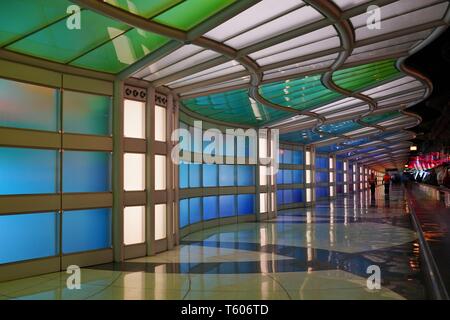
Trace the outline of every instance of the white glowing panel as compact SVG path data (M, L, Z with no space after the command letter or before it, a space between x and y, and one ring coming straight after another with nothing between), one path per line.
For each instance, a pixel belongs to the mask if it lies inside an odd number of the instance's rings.
M260 213L264 213L267 212L267 193L261 193L260 196Z
M306 165L311 165L311 153L310 151L306 151Z
M312 189L308 188L306 190L306 200L307 202L311 202L312 200L311 190Z
M166 108L157 105L156 104L154 112L155 111L154 117L155 115L154 123L155 133L154 131L155 136L155 140L158 141L165 142L166 140L166 120L167 122L166 115Z
M166 156L162 155L155 155L155 190L165 190L166 188Z
M306 182L307 184L311 183L311 170L306 170Z
M345 183L344 188L344 193L348 193L348 187Z
M144 139L146 135L145 126L145 104L144 102L129 100L126 99L124 102L124 136L128 138L135 138Z
M267 142L267 138L263 136L260 136L259 139L259 156L260 158L264 158L268 157Z
M268 170L266 166L260 166L259 169L259 183L262 187L263 186L267 185L267 170Z
M333 159L331 156L329 159L329 169L333 169L334 168L333 163Z
M347 161L344 161L343 166L344 171L347 171L348 165Z
M275 192L272 192L271 195L271 210L274 211L276 210L275 205Z
M125 153L124 156L124 191L141 191L145 190L145 154Z
M330 172L329 175L329 179L330 181L328 182L333 183L334 181L334 176L333 172Z
M334 186L330 186L330 196L333 197L334 195Z
M124 244L129 245L141 243L145 242L145 206L133 206L131 207L124 207Z
M154 208L155 218L155 240L160 240L166 238L167 233L166 228L167 228L166 223L166 204L156 204Z

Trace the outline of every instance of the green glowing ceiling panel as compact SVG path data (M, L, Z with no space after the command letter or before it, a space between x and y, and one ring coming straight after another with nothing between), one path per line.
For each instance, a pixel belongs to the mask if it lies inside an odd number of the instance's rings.
M264 98L273 103L299 110L304 110L328 103L343 96L328 89L321 84L321 75L315 75L313 76L306 76L301 78L272 83L261 86L260 93Z
M152 18L165 11L169 9L183 1L184 0L135 0L131 1L127 0L105 0L104 2L117 7L125 11L127 11L145 18L147 19Z
M358 91L371 86L377 85L381 82L392 80L394 78L402 75L395 65L395 60L389 59L391 60L385 60L373 63L366 64L355 67L345 69L336 71L333 75L333 81L339 86L347 90L354 91Z
M106 2L121 9L170 27L185 31L188 31L206 20L210 17L236 2L236 0L187 0L183 1L179 0L140 0L136 1L114 0L106 0Z
M361 120L364 122L370 124L374 124L382 122L396 118L402 116L402 115L400 112L396 111L391 111L393 112L389 112L380 114L371 115L366 117Z
M1 1L0 6L0 45L3 46L11 42L35 31L47 25L55 22L68 16L67 11L68 6L72 5L73 3L63 0L15 0L13 1Z
M199 0L188 0L183 2L171 9L152 19L154 21L168 26L186 31L191 29L236 1L237 0L215 0L211 1Z
M262 125L268 122L278 120L292 115L291 113L266 107L256 102L252 102L249 98L247 89L241 89L228 92L215 94L183 100L182 103L187 109L212 119L222 121L254 126Z
M82 56L71 63L72 65L111 73L117 73L133 63L144 57L144 56L168 43L170 39L156 34L137 29L131 29L131 30L119 36Z
M81 55L119 36L131 28L124 24L87 10L81 10L81 29L68 29L66 19L64 19L28 36L23 39L18 41L7 47L8 50L35 56L46 59L63 63L69 62Z

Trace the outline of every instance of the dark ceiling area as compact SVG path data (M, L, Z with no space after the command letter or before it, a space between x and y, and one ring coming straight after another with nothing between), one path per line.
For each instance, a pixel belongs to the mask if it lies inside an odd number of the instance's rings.
M416 139L412 141L419 146L418 151L423 153L441 151L449 152L450 146L450 29L449 29L424 49L416 53L406 60L406 65L418 70L429 78L433 83L434 89L432 94L429 98L418 104L408 109L408 110L421 116L423 120L421 124L411 129L417 134Z

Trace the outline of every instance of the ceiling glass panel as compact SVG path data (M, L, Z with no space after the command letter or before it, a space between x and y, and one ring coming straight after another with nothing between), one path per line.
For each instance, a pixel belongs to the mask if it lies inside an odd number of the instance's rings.
M220 54L210 50L204 50L200 52L191 56L185 58L176 63L172 64L168 64L167 67L161 69L155 72L144 78L145 80L152 81L162 78L183 70L220 56Z
M198 0L186 0L168 10L152 19L153 21L175 28L185 31L187 31L191 29L215 14L237 1L235 0L216 0L212 1Z
M345 121L331 124L327 124L320 126L320 130L328 133L335 134L341 134L361 128L362 126L358 124L351 120L347 120L349 121Z
M306 34L278 44L256 52L249 55L251 58L257 60L264 58L294 49L303 50L303 47L317 42L322 40L329 39L333 37L337 36L336 30L331 26L326 27ZM302 56L301 52L296 56Z
M149 53L161 47L165 44L170 41L170 39L162 36L141 30L133 29L126 33L108 42L94 50L82 56L71 63L72 65L92 69L113 73L117 73L133 63L137 61Z
M351 19L355 26L362 26L355 30L356 39L357 41L373 37L392 32L397 30L401 30L417 26L425 23L442 19L448 6L448 2L444 2L433 6L425 8L398 16L393 15L394 10L386 8L390 6L381 7L381 16L383 17L381 23L383 27L378 29L370 29L366 27L367 13ZM421 7L426 5L426 3L432 0L423 1L421 0L410 0L408 1L403 1L395 2L394 5L398 4L402 6L408 6L408 3L415 4ZM395 16L389 19L390 16Z
M289 31L319 20L323 18L321 14L310 6L305 6L301 8L253 29L235 37L225 42L225 44L237 49L243 48Z
M117 7L123 10L127 11L145 18L150 18L155 16L159 14L184 0L151 0L153 1L145 0L135 0L131 1L127 0L102 0L109 4Z
M206 86L192 90L186 91L182 91L180 94L182 97L187 95L196 94L209 91L210 90L224 89L229 87L236 86L240 86L238 85L244 86L250 82L250 76L246 76L240 78L231 80L229 81L221 82L217 84Z
M294 8L304 5L303 1L297 0L284 0L281 7L279 0L262 0L253 6L230 19L205 34L205 37L221 42L225 41L243 32L248 31L263 23L288 12Z
M176 88L184 86L198 82L203 81L230 74L245 70L245 68L241 65L235 61L231 61L217 66L194 74L189 76L167 84L172 88Z
M353 91L360 90L368 86L372 86L378 82L389 80L402 74L395 68L395 60L385 60L350 68L336 71L333 75L333 81L339 86L347 90Z
M81 13L82 17L82 22L81 29L77 30L68 29L66 18L18 41L7 47L10 50L59 62L66 63L106 42L116 38L132 28L124 24L108 18L91 11L85 10Z
M312 43L296 48L282 52L277 54L269 55L256 61L259 65L263 66L274 63L312 54L335 48L339 48L340 44L340 40L337 36L332 38L326 39Z
M272 108L268 108L250 99L248 95L248 90L243 89L214 94L182 100L183 105L190 110L213 119L228 122L256 126L290 116L290 113Z
M203 48L195 45L185 45L180 48L167 55L155 62L136 73L133 77L143 78L159 71L162 69L179 62L192 56L204 50Z
M12 1L0 1L0 45L2 46L48 25L56 22L68 16L67 9L72 3L70 1L62 0L16 0Z
M339 54L335 54L329 55L322 57L292 64L274 69L264 72L264 80L273 79L279 77L283 77L309 71L321 69L330 67L334 62Z
M382 121L386 121L386 120L401 116L401 113L397 112L399 111L394 111L392 112L384 113L380 114L376 114L368 116L363 118L362 121L369 124L374 124L378 123Z
M369 2L371 0L333 0L334 3L339 6L340 9L345 10L352 8L365 3Z
M260 94L272 102L284 106L296 109L303 110L317 106L331 101L341 96L341 95L324 87L321 82L321 75L316 75L314 76L305 76L300 78L267 84L260 87Z

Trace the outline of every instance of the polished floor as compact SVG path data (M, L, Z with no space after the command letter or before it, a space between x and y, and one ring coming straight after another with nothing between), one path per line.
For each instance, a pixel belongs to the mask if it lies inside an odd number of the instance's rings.
M401 187L393 187L389 199L384 196L380 187L372 200L370 194L365 192L338 199L332 202L320 203L314 208L293 209L280 212L277 218L269 221L223 226L194 233L183 239L182 245L174 250L149 257L134 259L121 263L114 263L82 269L80 290L69 290L66 286L67 273L62 272L25 279L0 283L0 299L234 299L384 299L397 300L426 298L420 265L419 250L416 233L412 229L404 191ZM381 289L369 289L367 285L367 267L377 265L381 271Z

